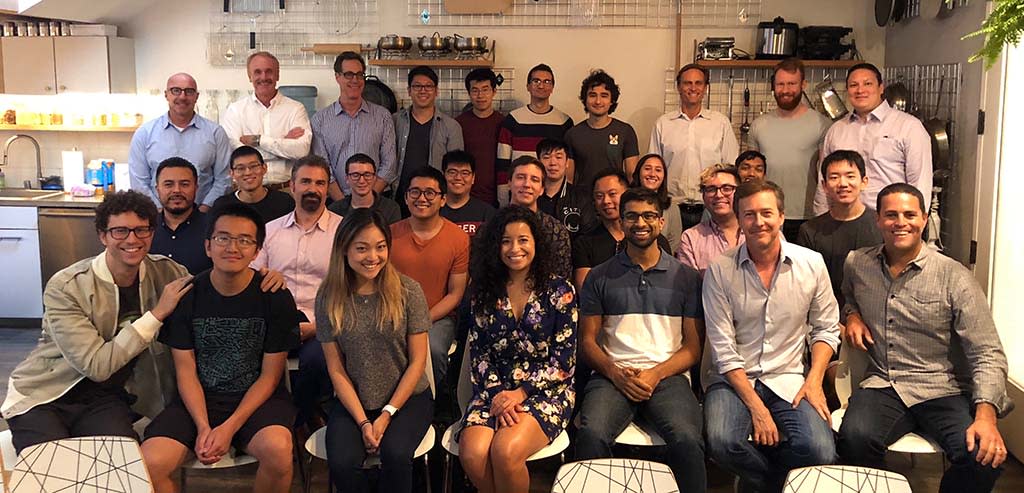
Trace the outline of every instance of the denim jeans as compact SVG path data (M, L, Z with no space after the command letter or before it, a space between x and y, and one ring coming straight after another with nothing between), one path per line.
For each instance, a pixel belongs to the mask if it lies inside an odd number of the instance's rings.
M429 339L431 363L433 368L435 386L439 387L443 384L445 375L447 374L449 360L448 351L455 337L456 326L454 317L449 316L438 320L432 324L428 334Z
M795 408L759 381L755 381L754 389L771 414L776 426L784 440L774 447L758 446L747 439L753 430L751 412L728 383L713 384L706 392L704 406L708 452L713 460L740 478L742 484L762 488L766 491L779 491L789 470L806 466L830 464L835 462L836 456L832 431L824 420L805 399Z
M973 422L973 406L967 396L963 395L939 398L923 402L910 407L905 406L895 391L891 387L882 389L856 389L851 398L849 407L841 424L838 448L843 461L856 465L879 468L884 468L884 457L888 446L907 433L919 431L935 439L943 448L951 464L944 474L940 484L940 492L990 492L1003 469L980 465L976 460L975 454L966 450L966 430Z
M615 438L638 414L665 440L668 451L668 463L682 492L704 492L706 488L706 472L702 434L702 418L699 404L693 394L688 380L680 375L669 377L659 383L650 399L639 403L631 401L615 387L613 383L602 375L594 372L587 383L580 413L580 427L576 436L576 453L579 460L611 457Z

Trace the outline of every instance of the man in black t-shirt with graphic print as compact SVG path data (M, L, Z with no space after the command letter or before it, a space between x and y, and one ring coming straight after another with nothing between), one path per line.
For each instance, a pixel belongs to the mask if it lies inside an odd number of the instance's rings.
M158 493L174 491L172 476L192 451L203 464L213 464L225 457L232 445L257 458L260 463L255 483L267 491L286 491L292 479L292 449L291 426L296 416L289 394L279 384L285 370L287 352L299 344L299 314L290 291L262 292L259 285L264 277L249 267L262 245L266 232L260 214L245 204L230 204L211 213L205 244L206 252L213 262L213 268L196 276L192 291L180 302L159 336L159 340L172 348L179 395L147 428L142 450L155 489Z

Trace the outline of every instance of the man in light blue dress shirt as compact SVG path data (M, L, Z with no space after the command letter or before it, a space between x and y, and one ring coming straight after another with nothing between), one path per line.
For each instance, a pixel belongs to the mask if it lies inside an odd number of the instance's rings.
M169 109L167 113L142 125L134 134L131 142L129 158L129 168L131 188L147 195L159 206L160 202L155 189L156 170L161 161L171 157L182 157L194 165L198 172L198 186L196 201L201 211L207 211L217 198L225 194L230 184L229 168L231 148L226 133L218 124L196 114L195 107L198 97L196 80L188 73L176 73L168 79L165 94Z

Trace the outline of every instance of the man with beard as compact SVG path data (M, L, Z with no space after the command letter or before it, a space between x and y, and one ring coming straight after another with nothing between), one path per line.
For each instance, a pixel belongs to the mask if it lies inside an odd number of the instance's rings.
M822 389L823 375L839 343L839 310L831 291L827 270L819 253L782 240L780 230L785 217L784 194L779 186L770 181L754 180L742 183L735 192L734 207L746 242L728 251L710 264L704 276L703 299L711 366L702 378L707 387L704 404L708 453L715 462L739 477L739 491L780 491L789 469L834 463L835 454L830 415ZM810 346L809 366L804 356Z
M291 164L297 159L309 154L312 136L308 115L302 104L281 94L277 87L280 74L280 66L276 57L269 52L261 51L249 55L246 66L249 80L255 93L229 105L221 119L221 123L234 148L244 145L254 147L260 151L266 163L265 183L280 188L289 181Z
M214 204L214 208L230 204L243 203L248 205L259 213L265 224L290 212L294 209L294 201L292 197L283 191L269 188L263 184L263 179L267 172L267 166L260 151L247 145L243 145L231 152L231 176L238 189L219 198Z
M474 172L474 182L470 193L473 197L493 206L497 203L496 178L495 172L498 135L500 126L506 116L492 107L498 84L497 75L489 68L478 68L469 72L465 79L465 85L472 107L455 118L462 128L465 151L471 154L476 162ZM449 205L453 202L449 196ZM453 193L450 189L449 194Z
M619 87L611 76L602 70L594 70L582 82L579 97L588 117L565 133L565 143L571 158L568 163L568 175L575 186L581 188L589 187L598 171L606 167L620 169L630 177L639 160L638 139L632 126L622 121L609 116L617 109L620 92Z
M192 163L197 172L196 191L200 209L204 212L210 208L216 199L225 194L230 184L229 171L231 146L225 130L217 124L198 115L194 110L199 95L195 79L187 73L178 73L168 78L164 95L168 103L169 112L140 126L133 135L130 146L129 169L131 188L149 196L156 204L160 203L155 184L157 168L162 161L171 157L181 157Z
M293 396L299 411L299 423L307 422L320 400L330 395L331 387L321 346L314 336L316 332L314 310L316 293L328 270L335 234L343 218L325 208L330 177L330 167L325 159L315 154L298 159L292 169L290 189L297 206L294 211L267 224L266 241L252 265L257 270L265 268L282 273L299 309L308 320L299 324L302 344L297 351L299 370L293 381Z
M675 79L681 107L659 117L652 132L649 152L662 156L666 165L666 177L667 191L672 204L679 207L684 230L699 223L704 211L699 190L699 176L702 169L713 164L733 162L739 153L739 147L731 122L724 114L705 108L702 103L709 84L707 69L695 64L688 64L680 69Z
M804 64L798 59L791 58L780 61L773 69L772 90L778 107L774 112L766 113L752 122L749 136L751 147L762 152L772 167L768 178L781 186L787 198L786 222L783 226L783 234L788 241L795 241L800 225L815 215L812 211L813 195L817 184L818 152L823 138L831 123L828 118L804 104L802 95L807 86Z
M523 156L512 162L510 183L511 195L510 200L512 204L523 206L537 213L541 222L542 231L551 245L551 252L556 260L556 274L567 279L571 279L572 271L572 251L569 232L562 223L552 216L539 210L538 201L544 189L543 184L546 172L542 162L530 156Z
M596 371L586 384L580 411L580 425L576 440L577 460L611 457L615 438L635 417L642 417L666 440L667 462L675 475L680 491L703 492L707 488L701 410L685 373L701 361L701 337L703 326L699 276L695 270L679 263L656 244L664 223L657 193L647 189L633 189L622 194L620 206L620 219L626 240L626 249L593 269L583 286L580 301L580 349L587 364Z
M708 265L726 251L744 242L733 207L733 196L739 184L739 176L735 167L725 164L719 164L706 168L701 175L701 191L705 208L709 213L708 217L702 220L700 224L688 229L682 233L677 257L679 261L697 270L703 278Z
M208 269L213 265L205 252L204 244L206 223L205 214L195 204L197 181L197 173L195 167L186 159L179 157L171 157L161 162L157 168L156 175L158 199L162 209L152 241L151 253L165 255L186 267L193 276Z

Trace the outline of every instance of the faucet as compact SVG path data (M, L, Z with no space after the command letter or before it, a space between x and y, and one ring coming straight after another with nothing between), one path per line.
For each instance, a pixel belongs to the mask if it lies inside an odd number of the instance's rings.
M16 134L8 139L4 144L3 151L3 156L2 167L6 167L8 163L9 147L16 141L22 138L28 139L35 146L36 156L36 176L40 189L42 186L42 182L41 153L39 144L32 136L24 134ZM30 181L26 181L30 185Z

